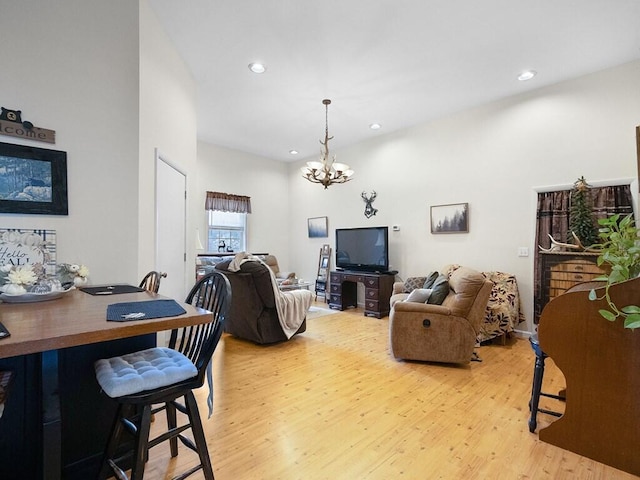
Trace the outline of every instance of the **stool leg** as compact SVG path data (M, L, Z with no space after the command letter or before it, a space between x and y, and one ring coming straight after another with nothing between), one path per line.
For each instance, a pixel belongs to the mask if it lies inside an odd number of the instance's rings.
M119 403L115 416L103 457L98 479L103 480L107 479L110 475L110 469L109 460L114 456L124 429L121 419L123 414L123 405Z
M144 405L138 430L135 440L135 451L134 462L131 474L131 480L142 480L143 478L145 465L148 455L148 443L151 421L151 405Z
M536 355L536 359L535 363L531 399L529 404L531 413L528 424L530 433L535 432L537 425L537 415L544 371L544 356L540 355Z
M168 430L170 431L175 429L177 427L176 410L175 404L171 400L170 402L166 402L165 406L167 421ZM169 439L170 447L171 457L176 457L178 454L178 449L177 438L178 437L174 436Z
M197 450L203 470L204 476L206 480L214 480L213 472L206 441L199 413L198 406L192 391L189 391L185 396L185 405L188 413L193 435Z

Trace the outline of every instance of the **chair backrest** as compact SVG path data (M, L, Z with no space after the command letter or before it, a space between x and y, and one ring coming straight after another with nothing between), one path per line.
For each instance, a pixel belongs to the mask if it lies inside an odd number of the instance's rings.
M459 316L467 318L474 326L476 330L481 318L483 318L493 284L488 280L479 272L467 267L460 267L451 273L449 277L450 292L444 301L442 305L450 308L453 314Z
M161 278L165 278L168 274L164 272L151 271L146 274L140 283L138 288L143 288L149 292L158 293L160 285Z
M269 267L273 272L273 273L277 275L280 271L278 263L276 257L273 255L269 254L264 257L264 263L269 266Z
M231 286L225 275L219 272L212 272L198 280L186 298L186 303L213 312L210 323L191 326L172 330L168 347L179 351L190 359L198 370L198 379L201 385L204 381L205 370L222 335L225 319L231 303Z

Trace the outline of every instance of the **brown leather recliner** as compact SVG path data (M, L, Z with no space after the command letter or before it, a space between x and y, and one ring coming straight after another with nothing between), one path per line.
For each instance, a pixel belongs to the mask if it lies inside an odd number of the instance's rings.
M237 337L251 341L258 344L266 344L280 342L288 340L279 320L270 273L267 267L262 263L250 261L242 264L239 271L233 272L228 270L230 260L216 264L216 269L225 274L231 284L232 294L231 306L225 322L224 331ZM295 335L306 331L306 318L301 324Z
M408 294L397 294L392 297L393 304L390 314L390 340L391 352L394 358L449 363L468 363L472 358L478 332L484 317L493 284L479 272L466 267L461 267L451 273L449 280L450 291L441 305L407 302Z

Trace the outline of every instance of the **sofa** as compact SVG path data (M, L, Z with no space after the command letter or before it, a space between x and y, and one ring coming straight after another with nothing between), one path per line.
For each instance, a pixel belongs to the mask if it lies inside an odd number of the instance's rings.
M522 311L517 281L514 275L498 271L482 271L482 275L493 283L484 319L480 326L477 339L478 344L491 341L494 339L501 340L502 344L506 344L506 339L516 328L518 324L526 320ZM398 299L403 299L413 290L422 286L427 277L409 277L403 282L394 283L391 300ZM461 265L453 264L443 267L442 273L448 276Z
M408 293L397 293L391 296L391 308L389 325L391 354L398 359L414 360L449 363L469 363L472 359L480 326L484 318L487 305L493 284L480 273L467 267L458 267L449 275L436 273L432 288L418 288Z
M229 270L230 259L216 264L215 269L225 274L231 283L232 295L231 306L225 324L225 332L239 338L251 341L257 344L268 344L285 341L289 339L282 326L278 313L271 273L265 263L256 261L248 261L241 264L239 271L234 272ZM306 319L305 317L293 335L306 331ZM279 295L294 295L294 292L279 292ZM305 291L310 296L309 305L311 302L311 292Z

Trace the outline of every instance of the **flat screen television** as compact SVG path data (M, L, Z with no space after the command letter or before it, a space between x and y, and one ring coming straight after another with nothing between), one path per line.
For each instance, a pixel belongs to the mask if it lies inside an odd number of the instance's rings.
M342 270L372 272L387 272L389 267L388 242L388 227L385 226L381 227L368 227L336 229L336 267Z

